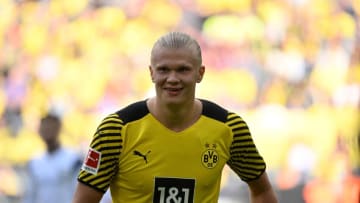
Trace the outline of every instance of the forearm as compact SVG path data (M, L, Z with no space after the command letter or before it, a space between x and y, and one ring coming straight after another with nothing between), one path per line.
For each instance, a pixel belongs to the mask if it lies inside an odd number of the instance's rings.
M272 187L261 193L257 194L251 193L251 203L278 203L275 193L272 189Z

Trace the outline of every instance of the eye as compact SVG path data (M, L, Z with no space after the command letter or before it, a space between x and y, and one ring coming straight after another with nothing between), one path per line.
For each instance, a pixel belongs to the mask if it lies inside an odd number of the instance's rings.
M190 68L185 66L183 66L181 67L176 71L183 73L184 72L190 71Z
M166 73L170 70L166 67L158 67L157 70L159 73Z

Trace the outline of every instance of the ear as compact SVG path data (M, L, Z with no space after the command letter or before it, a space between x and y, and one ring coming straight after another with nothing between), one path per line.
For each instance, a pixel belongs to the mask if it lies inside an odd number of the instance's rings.
M153 74L153 70L151 66L152 65L149 65L149 69L150 75L152 82L154 82Z
M199 69L197 81L197 83L200 83L201 82L205 72L205 66L201 65Z

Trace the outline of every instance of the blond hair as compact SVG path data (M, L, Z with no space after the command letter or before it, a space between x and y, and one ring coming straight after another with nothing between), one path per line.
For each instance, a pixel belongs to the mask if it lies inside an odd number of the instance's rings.
M202 55L200 46L197 41L187 34L180 32L170 32L160 37L155 43L152 49L151 54L151 62L153 59L154 54L158 48L169 48L173 49L184 48L188 48L192 51L193 51L195 55L195 58L198 62L200 66L202 63Z

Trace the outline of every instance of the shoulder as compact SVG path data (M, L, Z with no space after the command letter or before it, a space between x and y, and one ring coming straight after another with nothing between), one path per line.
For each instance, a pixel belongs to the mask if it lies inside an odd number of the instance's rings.
M229 111L224 108L221 106L211 101L206 100L204 99L200 99L201 102L203 106L202 114L207 117L217 120L221 122L226 122L228 117Z
M244 123L245 122L242 117L238 114L227 109L211 101L200 99L201 103L202 101L203 109L203 115L219 121L222 122L226 123L229 125L234 122L240 122Z
M101 126L109 126L113 125L113 127L118 126L122 126L129 122L137 120L149 113L148 109L146 105L146 101L144 100L145 101L140 101L130 104L127 106L117 111L107 115L101 122Z
M63 146L59 151L59 155L62 157L66 157L70 160L74 160L75 161L80 158L81 158L81 157L80 153L74 150L74 149L67 146Z
M54 155L54 159L57 163L61 163L63 169L70 170L74 169L80 166L83 158L80 154L80 153L76 151L68 146L63 146L57 151L55 157Z
M32 166L40 164L46 160L47 153L44 149L44 151L42 151L36 154L29 160L28 160L27 164L28 166Z
M149 113L149 111L146 104L146 100L142 100L131 104L121 109L115 113L122 121L124 124L130 122L140 119Z

